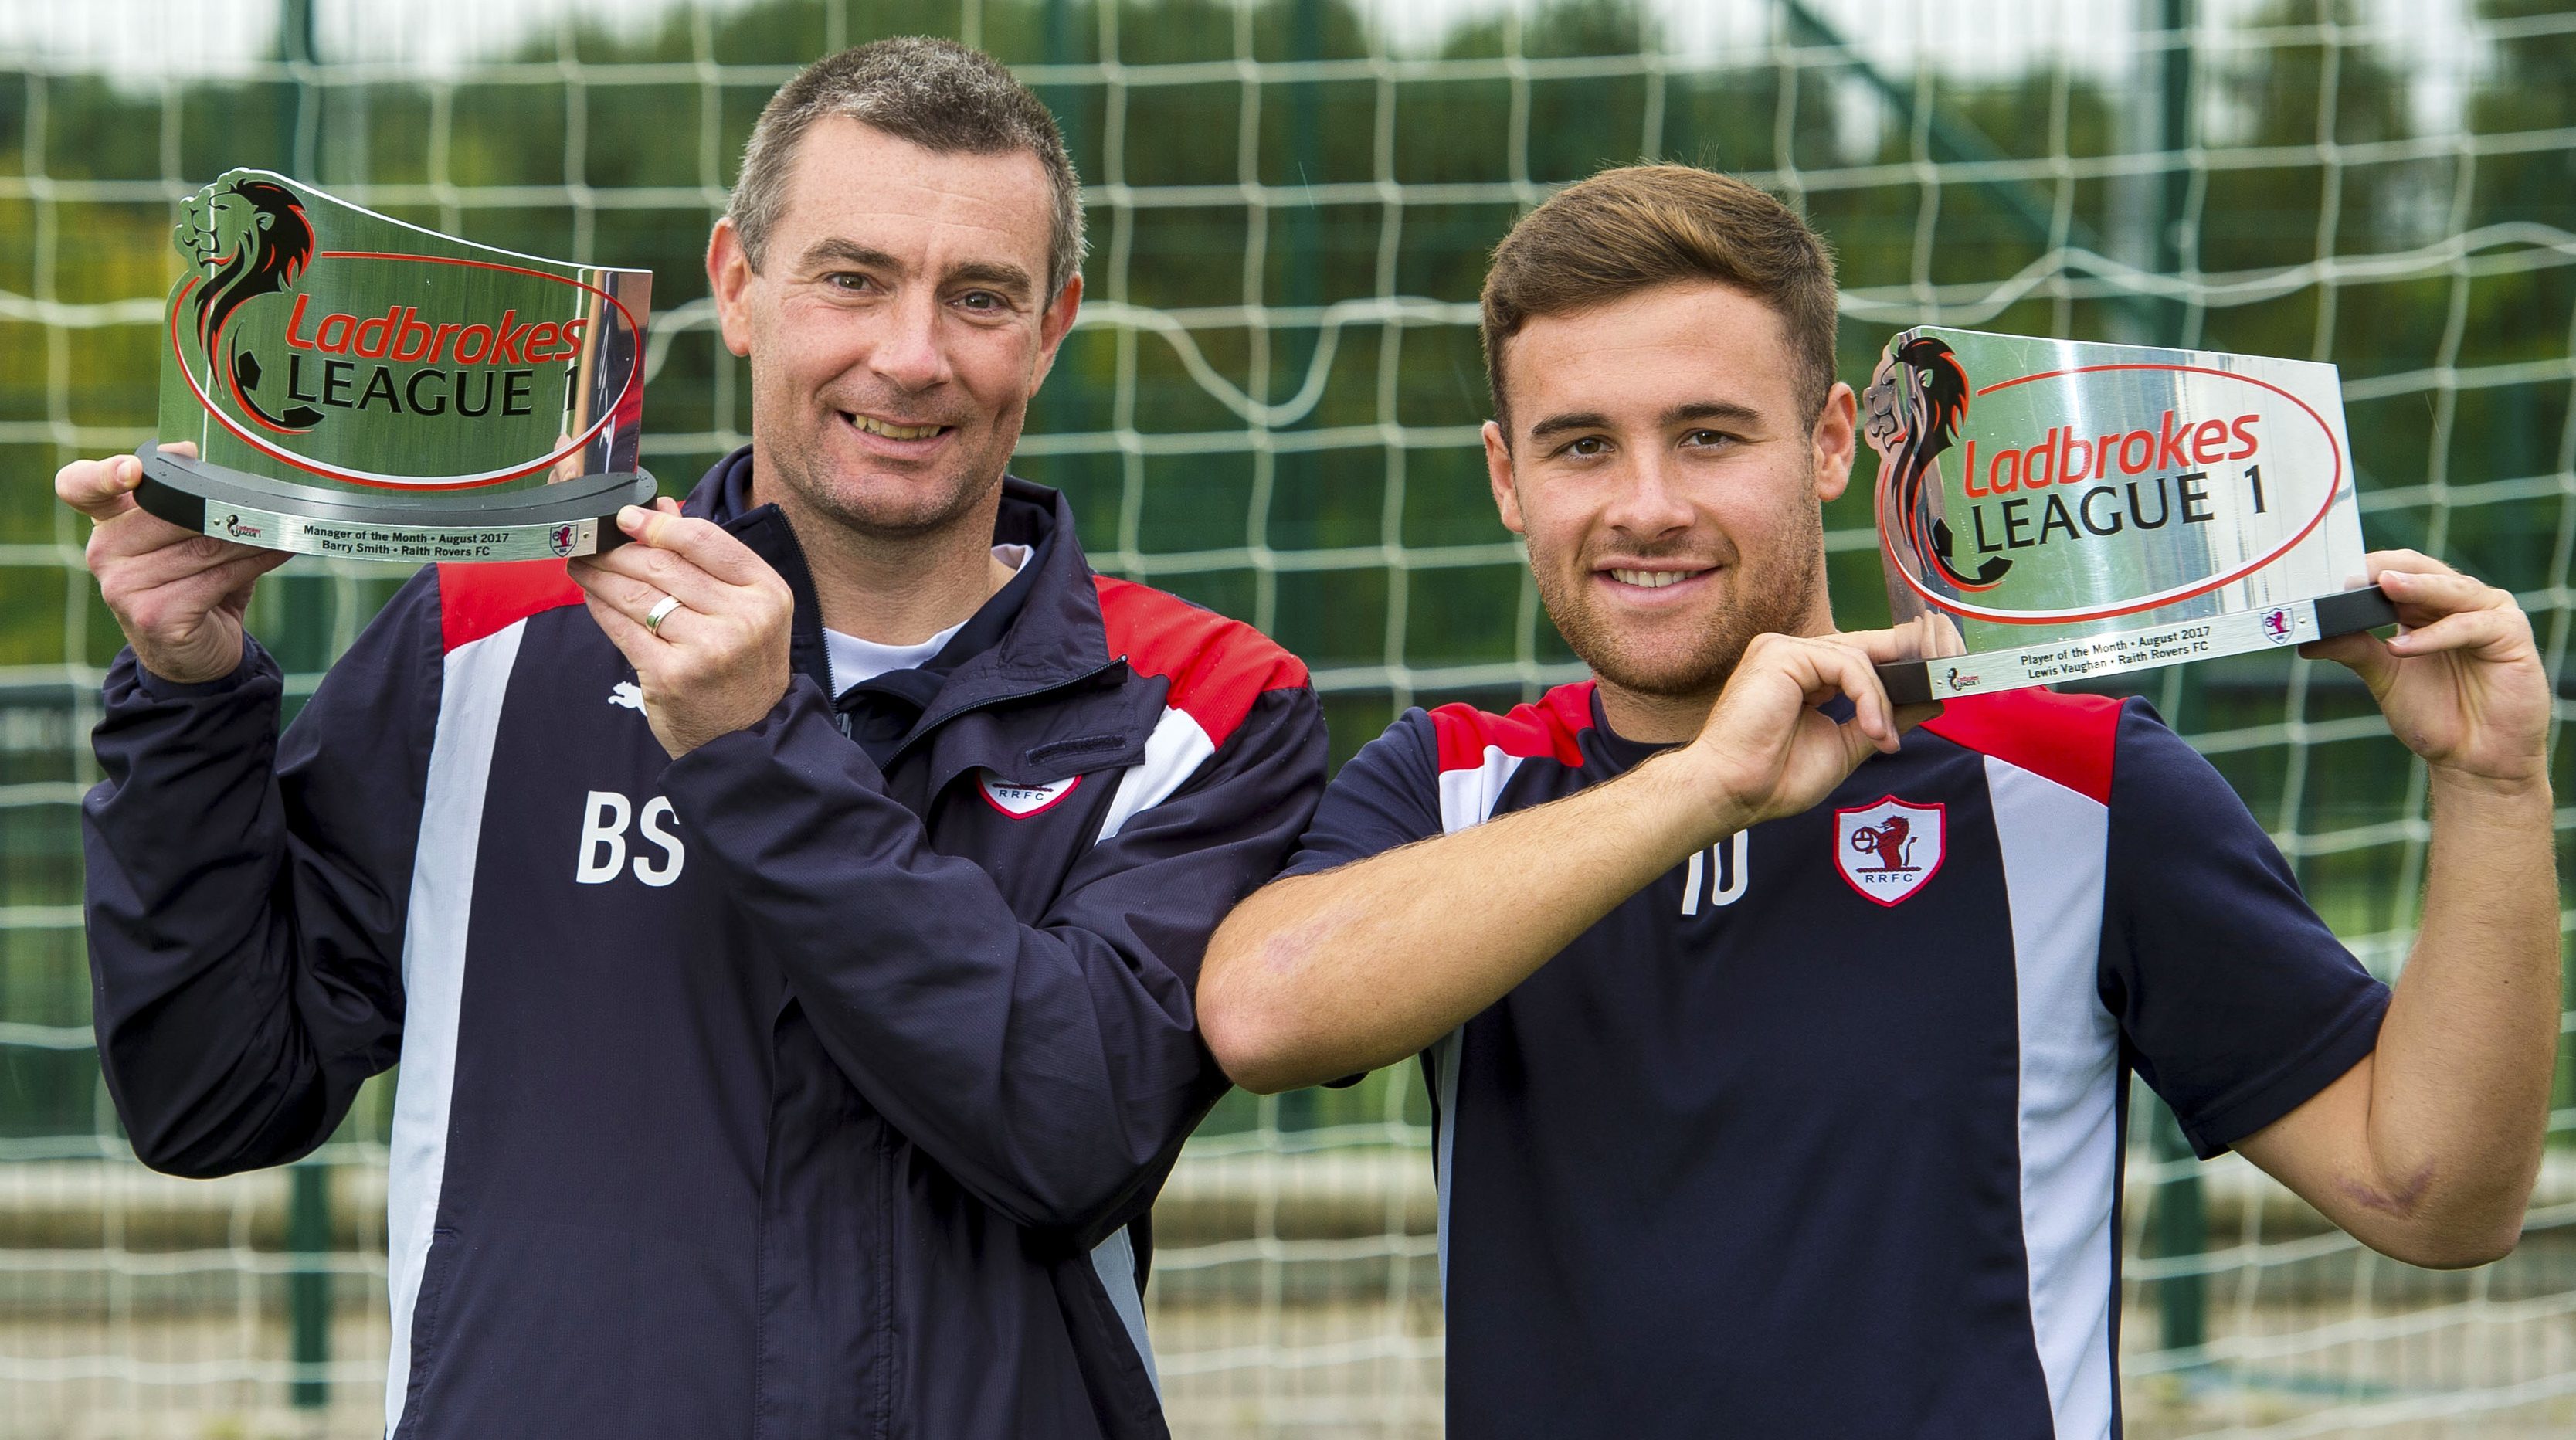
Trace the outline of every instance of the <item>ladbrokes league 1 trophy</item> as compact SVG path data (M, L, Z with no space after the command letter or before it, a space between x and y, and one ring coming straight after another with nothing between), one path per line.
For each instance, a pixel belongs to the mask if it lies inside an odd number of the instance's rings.
M1894 337L1862 399L1864 435L1880 457L1876 513L1894 620L1944 616L1941 657L1879 667L1892 699L1903 704L2092 677L2299 643L2395 622L2394 610L2376 588L2362 588L2364 553L2336 369L2325 364L2206 352L2027 338L1923 326Z
M190 263L169 297L157 443L143 447L142 506L187 529L273 550L408 562L507 560L590 554L623 538L601 519L627 504L649 504L657 486L637 465L650 273L545 260L472 244L377 215L271 173L236 169L188 200L175 240ZM193 442L195 458L168 447Z

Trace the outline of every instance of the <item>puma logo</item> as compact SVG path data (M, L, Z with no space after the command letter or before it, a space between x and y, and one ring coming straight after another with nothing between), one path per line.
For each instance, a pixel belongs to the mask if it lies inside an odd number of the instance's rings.
M639 686L635 682L624 681L614 684L607 703L632 709L642 714L644 708Z

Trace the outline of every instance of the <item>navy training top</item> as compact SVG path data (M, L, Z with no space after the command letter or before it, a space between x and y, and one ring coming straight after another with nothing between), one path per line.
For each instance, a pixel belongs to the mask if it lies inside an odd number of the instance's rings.
M1818 807L1723 839L1628 899L1517 988L1422 1056L1435 1111L1451 1437L2101 1437L2117 1435L2118 1203L2127 1073L2134 1068L2170 1103L2204 1158L2282 1117L2372 1051L2388 996L2306 905L2286 864L2234 792L2142 702L2028 691L1954 702L1892 755L1871 757ZM1458 705L1406 712L1337 776L1287 873L1315 872L1610 781L1657 752L1611 733L1587 682L1496 717Z

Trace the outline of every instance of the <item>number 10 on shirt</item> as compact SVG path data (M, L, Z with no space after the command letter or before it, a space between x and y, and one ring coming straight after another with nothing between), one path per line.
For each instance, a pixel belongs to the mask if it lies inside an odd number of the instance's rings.
M1686 863L1680 914L1686 918L1700 915L1704 904L1710 911L1731 905L1745 895L1749 881L1748 856L1748 832L1740 831L1701 851L1694 851Z

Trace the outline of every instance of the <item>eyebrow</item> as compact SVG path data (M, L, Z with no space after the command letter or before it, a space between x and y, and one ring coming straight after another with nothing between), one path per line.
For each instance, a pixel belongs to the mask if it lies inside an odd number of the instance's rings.
M960 264L943 277L946 284L977 284L1009 292L1014 298L1025 300L1034 295L1037 283L1028 272L1015 264L988 261Z
M974 284L1008 291L1014 298L1025 300L1035 293L1035 281L1029 273L1018 265L996 261L975 261L958 265L943 278L943 284ZM803 253L803 268L811 270L831 262L900 273L905 267L887 252L836 237L816 241Z
M1551 416L1532 425L1528 432L1528 438L1535 441L1571 431L1612 428L1606 416L1598 412L1573 412Z
M801 256L802 268L811 269L829 261L871 268L899 271L902 267L889 253L842 239L828 238L814 242Z
M1668 408L1658 417L1659 425L1666 428L1691 421L1712 421L1750 426L1759 423L1759 414L1749 407L1730 401L1705 400L1684 403ZM1573 431L1614 428L1606 415L1599 412L1572 412L1552 416L1533 424L1528 431L1528 438L1534 441Z
M1730 401L1698 401L1681 404L1667 409L1660 418L1663 425L1667 427L1691 421L1713 421L1749 426L1759 424L1760 416L1752 408Z

